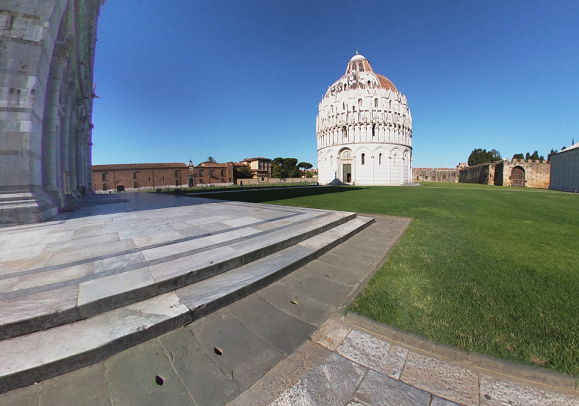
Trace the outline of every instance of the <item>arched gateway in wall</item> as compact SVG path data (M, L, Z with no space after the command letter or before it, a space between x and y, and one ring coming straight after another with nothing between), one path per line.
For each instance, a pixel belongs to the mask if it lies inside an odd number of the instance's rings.
M0 55L0 224L29 223L47 219L91 188L91 171L93 76L97 20L103 0L23 0L0 5L2 51Z
M356 55L349 61L345 75L329 87L320 104L316 124L318 155L318 173L320 184L399 185L412 182L412 120L407 100L386 77L375 73L366 58L360 55Z
M512 169L511 174L511 186L515 186L524 187L525 185L525 170L520 166L516 166Z

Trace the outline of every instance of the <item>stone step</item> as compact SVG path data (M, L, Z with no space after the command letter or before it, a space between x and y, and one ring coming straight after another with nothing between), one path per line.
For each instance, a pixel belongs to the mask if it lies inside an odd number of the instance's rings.
M283 218L257 225L241 226L223 233L211 234L135 248L132 240L125 240L101 243L99 247L89 245L80 248L76 242L74 251L60 255L56 262L47 267L28 270L25 276L38 286L2 293L0 301L0 339L15 337L73 322L175 290L253 261L298 243L354 219L357 214L344 212L320 212L301 214L292 218ZM55 279L60 280L63 274L73 276L63 282L51 283ZM98 271L85 274L85 268L96 269L98 265ZM67 243L61 243L60 250L67 250Z
M0 393L35 383L100 361L116 353L189 323L264 287L316 258L375 222L371 217L352 218L334 227L247 263L184 287L98 314L83 320L0 341Z

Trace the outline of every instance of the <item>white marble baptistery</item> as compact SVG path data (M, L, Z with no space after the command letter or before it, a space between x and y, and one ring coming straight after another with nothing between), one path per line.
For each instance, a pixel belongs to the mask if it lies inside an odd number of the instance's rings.
M316 121L319 179L320 184L384 185L398 185L412 182L412 120L406 97L398 91L392 82L382 75L374 73L367 59L357 53L349 62L345 73L340 79L330 86L319 105L319 111Z

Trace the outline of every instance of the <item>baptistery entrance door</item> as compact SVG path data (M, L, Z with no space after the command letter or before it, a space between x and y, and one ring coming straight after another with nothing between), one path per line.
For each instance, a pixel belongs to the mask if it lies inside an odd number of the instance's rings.
M342 165L343 169L343 176L342 178L344 183L351 183L352 179L351 178L351 164L344 164Z
M523 168L519 166L517 166L512 169L511 174L511 186L515 186L524 187L525 185L525 172Z
M353 159L352 154L350 150L345 150L340 153L341 170L342 168L341 175L342 175L341 182L346 183L353 183L352 165Z

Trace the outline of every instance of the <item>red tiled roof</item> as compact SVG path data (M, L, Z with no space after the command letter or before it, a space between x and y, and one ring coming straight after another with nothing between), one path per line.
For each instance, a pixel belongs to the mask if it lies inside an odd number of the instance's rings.
M367 59L364 59L363 62L365 70L366 71L374 72L373 71L373 70Z
M385 89L389 89L392 91L398 92L397 91L397 90L393 83L388 79L384 76L380 74L376 74L380 82L381 87Z
M201 167L210 167L214 168L219 167L226 167L226 163L219 163L205 162L200 164L196 166Z
M128 170L151 169L170 169L174 168L176 169L187 168L187 165L183 163L136 163L134 164L121 164L99 165L92 165L92 170L95 171L120 170Z

